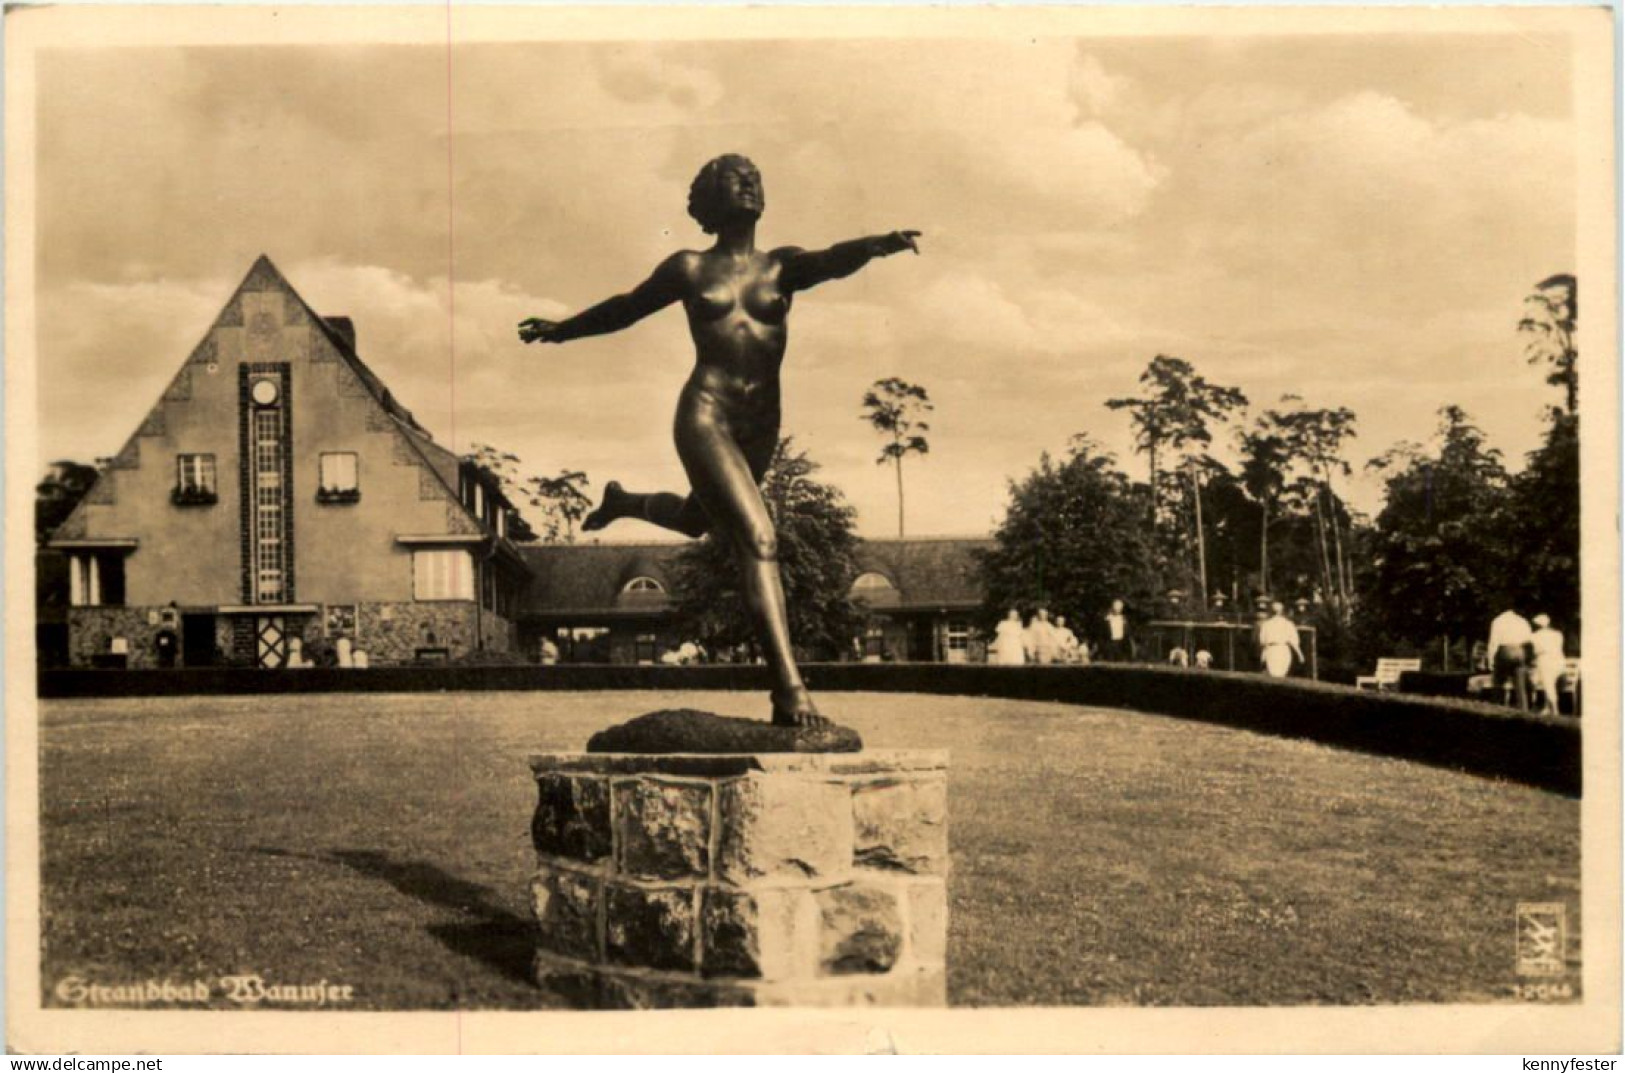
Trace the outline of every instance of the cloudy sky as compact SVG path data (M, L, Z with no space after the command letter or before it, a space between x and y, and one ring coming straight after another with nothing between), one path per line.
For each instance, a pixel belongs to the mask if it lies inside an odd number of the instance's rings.
M1463 404L1516 465L1539 440L1541 408L1556 397L1524 359L1514 327L1532 282L1575 267L1575 134L1567 42L1558 36L1394 36L810 41L61 49L39 60L37 293L42 455L86 459L116 451L260 252L267 252L316 310L355 318L362 355L445 444L497 443L541 473L567 466L638 488L683 488L670 437L671 409L693 357L678 308L617 335L544 349L520 345L513 326L526 315L559 316L638 283L667 252L707 242L685 213L686 186L700 163L722 151L745 152L762 167L768 199L759 244L813 246L901 227L923 230L923 257L896 256L798 300L785 369L785 424L857 505L866 535L895 533L895 492L858 402L874 379L896 375L926 385L936 403L931 454L908 469L910 533L985 533L1001 513L1008 482L1081 431L1102 440L1132 466L1126 416L1106 409L1157 352L1175 354L1266 407L1288 392L1359 414L1356 465L1402 439L1426 439L1441 404ZM646 539L656 532L629 522L610 535ZM1368 483L1353 489L1361 507L1379 503Z

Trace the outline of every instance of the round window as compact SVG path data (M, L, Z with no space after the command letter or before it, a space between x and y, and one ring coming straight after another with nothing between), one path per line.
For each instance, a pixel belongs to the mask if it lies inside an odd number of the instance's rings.
M251 389L251 397L256 404L262 406L272 406L278 401L280 390L276 381L269 379L259 379L254 382Z

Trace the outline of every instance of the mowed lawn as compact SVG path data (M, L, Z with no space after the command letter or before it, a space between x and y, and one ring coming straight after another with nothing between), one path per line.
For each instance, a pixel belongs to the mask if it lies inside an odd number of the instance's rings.
M860 730L870 747L951 749L950 1000L956 1004L1272 1004L1511 1000L1517 902L1566 902L1570 929L1578 927L1579 802L1541 791L1397 761L1144 714L980 698L826 693L820 700L829 715ZM530 752L581 748L592 730L659 707L702 707L726 714L761 715L761 699L741 693L641 693L351 695L56 701L42 703L43 992L70 974L106 984L258 974L269 984L352 984L357 1009L535 1007L545 1000L527 981ZM1570 937L1571 984L1578 988L1578 940Z

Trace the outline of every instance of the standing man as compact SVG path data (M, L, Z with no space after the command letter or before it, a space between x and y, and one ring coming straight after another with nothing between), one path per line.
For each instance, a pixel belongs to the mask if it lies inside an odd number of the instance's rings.
M1127 660L1130 654L1128 640L1128 623L1122 599L1113 599L1110 610L1104 617L1106 628L1106 641L1104 657L1107 661L1122 662Z
M1294 655L1300 663L1305 660L1299 646L1298 631L1294 622L1284 614L1284 606L1279 600L1271 603L1271 616L1261 623L1259 629L1260 657L1266 674L1274 678L1285 678L1290 672Z
M1535 615L1531 622L1535 628L1531 640L1535 664L1536 680L1543 697L1542 714L1559 715L1558 698L1560 683L1565 667L1564 637L1560 631L1552 627L1550 617L1543 613Z
M1528 711L1528 670L1532 648L1533 634L1529 622L1509 608L1492 621L1488 643L1493 670L1495 687L1502 691L1503 703L1514 704L1521 711Z

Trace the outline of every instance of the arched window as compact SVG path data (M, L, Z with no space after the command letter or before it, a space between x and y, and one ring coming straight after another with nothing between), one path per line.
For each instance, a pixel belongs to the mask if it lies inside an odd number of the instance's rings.
M855 580L851 587L851 592L855 595L886 590L893 590L897 587L884 574L873 571L861 573Z
M627 582L623 587L622 591L626 593L662 593L666 591L664 586L656 579L646 576L638 576Z

